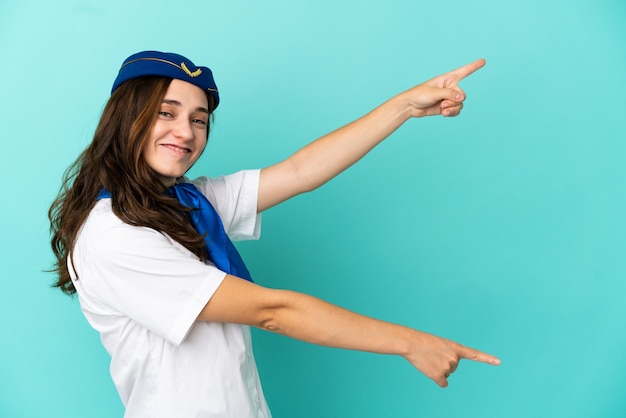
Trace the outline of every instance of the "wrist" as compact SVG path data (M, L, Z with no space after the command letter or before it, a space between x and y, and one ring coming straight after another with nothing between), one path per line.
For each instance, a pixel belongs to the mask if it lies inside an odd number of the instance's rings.
M411 100L410 95L405 91L389 99L387 103L393 116L392 117L397 119L400 125L414 117L419 117L419 110Z
M422 108L419 105L415 100L414 88L404 91L395 97L399 100L397 105L402 113L405 115L407 120L411 118L417 118L421 117L426 116L426 111Z

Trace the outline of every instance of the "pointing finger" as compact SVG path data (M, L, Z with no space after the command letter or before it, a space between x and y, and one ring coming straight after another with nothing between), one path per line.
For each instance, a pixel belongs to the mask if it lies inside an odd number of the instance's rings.
M467 347L463 347L459 357L463 359L466 359L479 362L486 363L494 365L500 365L501 361L496 357L492 355L482 352L472 348Z
M471 63L467 64L448 73L447 72L447 76L456 80L461 80L466 77L470 75L481 68L486 64L486 60L481 58Z

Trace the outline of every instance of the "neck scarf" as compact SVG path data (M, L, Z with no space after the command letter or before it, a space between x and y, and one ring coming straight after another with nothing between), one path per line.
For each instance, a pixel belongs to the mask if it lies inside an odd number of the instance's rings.
M217 268L227 273L253 282L251 276L235 246L226 234L223 224L217 212L205 196L192 183L181 183L167 189L167 193L178 200L181 204L194 210L188 212L193 225L196 230L203 238L210 261L214 263ZM111 198L111 193L104 188L96 199Z

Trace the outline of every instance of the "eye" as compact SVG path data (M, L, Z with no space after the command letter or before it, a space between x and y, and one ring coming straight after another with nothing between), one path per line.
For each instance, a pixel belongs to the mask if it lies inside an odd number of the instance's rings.
M196 118L192 120L193 123L197 125L205 126L207 125L207 121L203 119L200 119Z
M163 110L160 110L158 114L163 117L170 118L174 117L173 116L173 114L167 111Z

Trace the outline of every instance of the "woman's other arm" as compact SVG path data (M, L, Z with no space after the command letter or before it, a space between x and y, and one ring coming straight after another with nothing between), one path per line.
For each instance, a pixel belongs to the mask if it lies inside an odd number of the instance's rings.
M393 354L402 356L415 367L442 387L446 387L449 375L455 371L461 359L467 359L499 366L500 360L493 356L442 338L403 326L379 320L358 314L307 295L291 291L265 288L233 276L227 275L223 282L197 318L202 321L235 323L253 326L266 330L318 345L384 354Z
M449 117L457 116L461 112L466 95L457 83L485 65L485 60L481 59L450 72L446 73L397 95L362 117L316 140L304 147L288 158L261 171L258 202L258 213L298 194L316 189L359 160L410 118L437 115Z

